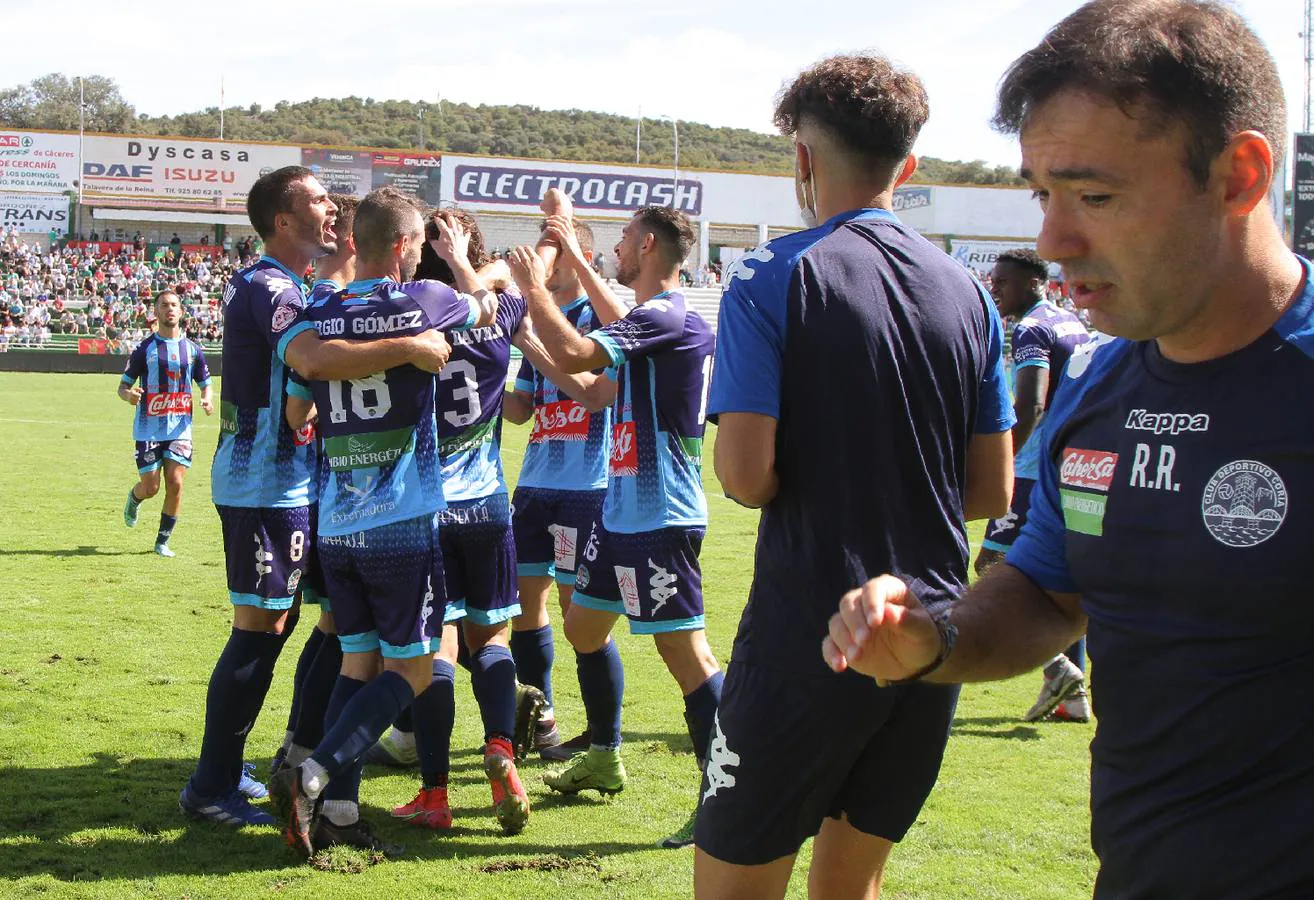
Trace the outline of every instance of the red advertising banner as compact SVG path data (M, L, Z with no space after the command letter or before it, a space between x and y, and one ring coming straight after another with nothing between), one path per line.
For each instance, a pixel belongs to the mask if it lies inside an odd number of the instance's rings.
M108 340L100 338L78 338L78 353L81 355L104 355L108 353Z

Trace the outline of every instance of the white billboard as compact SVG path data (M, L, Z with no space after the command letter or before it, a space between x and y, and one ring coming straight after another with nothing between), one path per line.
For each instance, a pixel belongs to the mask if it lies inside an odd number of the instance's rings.
M43 193L57 193L75 189L74 182L77 176L78 136L71 135L8 130L0 129L0 191L19 191Z
M249 188L261 174L284 166L301 164L301 148L268 144L245 144L205 140L95 135L86 137L83 158L83 197L91 200L120 198L155 201L158 206L204 206L218 209L232 202L241 210Z
M47 234L53 229L60 235L68 234L70 201L64 194L50 194L28 195L0 192L0 232L13 226L20 234Z

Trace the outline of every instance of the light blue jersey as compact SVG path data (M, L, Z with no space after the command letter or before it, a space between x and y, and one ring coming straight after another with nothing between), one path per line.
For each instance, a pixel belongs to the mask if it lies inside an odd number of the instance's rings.
M140 381L143 392L134 417L133 436L136 441L163 442L191 439L193 404L192 387L193 383L203 390L210 385L210 374L202 348L187 338L167 339L153 333L133 351L125 367L122 383L129 387Z

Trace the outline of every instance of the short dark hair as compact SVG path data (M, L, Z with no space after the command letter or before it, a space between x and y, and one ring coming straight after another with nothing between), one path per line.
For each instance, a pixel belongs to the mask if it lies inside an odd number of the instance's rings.
M162 300L167 296L172 296L179 302L180 308L184 305L181 297L174 289L166 289L159 292L155 297L152 303L152 307L157 307Z
M391 186L385 186L372 191L359 203L355 212L353 231L358 257L365 260L378 260L384 257L395 240L407 233L413 216L422 212L415 198Z
M803 123L815 124L836 138L852 154L874 167L892 167L908 156L921 129L930 114L927 95L919 78L910 71L899 69L881 56L841 55L823 60L801 74L777 94L774 123L784 135L794 135Z
M280 214L290 212L294 195L293 185L314 175L308 168L294 165L283 167L261 175L249 190L246 203L249 220L260 237L266 241L273 236L275 229L275 217Z
M465 229L470 236L467 258L473 268L477 271L485 266L491 261L482 232L473 214L464 208L452 206L428 211L425 215L426 238L414 278L419 279L429 279L441 281L449 285L454 285L455 277L449 265L433 249L428 240L437 239L437 226L431 221L436 214L445 213L454 217Z
M674 266L682 263L692 248L696 240L695 232L688 218L683 212L666 206L650 205L637 211L635 217L642 227L654 235L668 263Z
M1004 133L1020 134L1032 113L1062 89L1080 89L1111 100L1127 113L1139 105L1166 124L1180 123L1186 130L1185 165L1200 186L1207 182L1211 163L1236 133L1252 129L1266 136L1272 146L1275 168L1280 170L1286 139L1285 100L1274 59L1257 36L1236 12L1214 0L1092 0L1058 23L1037 46L1016 60L1002 78L993 125Z
M358 198L353 195L340 193L330 193L330 199L337 208L335 231L341 236L351 232L354 222L356 211L360 202Z
M1035 251L1028 248L1014 248L999 253L996 258L996 263L1010 263L1026 271L1033 276L1043 281L1048 281L1048 265Z

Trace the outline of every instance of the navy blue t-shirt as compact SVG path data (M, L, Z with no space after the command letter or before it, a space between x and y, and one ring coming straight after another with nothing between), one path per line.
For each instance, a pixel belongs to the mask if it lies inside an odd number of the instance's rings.
M1310 586L1309 552L1314 539L1314 418L1307 414L1314 387L1314 295L1306 262L1306 285L1294 304L1260 340L1221 359L1185 366L1163 358L1154 342L1095 340L1073 354L1045 422L1044 447L1027 523L1006 559L1045 590L1080 594L1089 621L1088 646L1097 671L1093 695L1099 725L1092 746L1092 844L1102 863L1095 894L1107 897L1314 897L1314 593Z
M1001 325L993 303L971 274L887 211L871 209L844 213L815 228L771 241L742 257L728 272L721 308L709 413L750 412L777 418L776 459L779 493L763 510L758 536L754 580L734 648L735 660L800 672L825 673L819 647L842 594L887 571L922 581L939 599L957 596L967 582L968 545L962 506L968 444L973 434L1007 432L1015 422L1004 376Z

